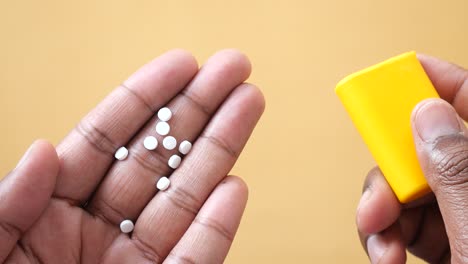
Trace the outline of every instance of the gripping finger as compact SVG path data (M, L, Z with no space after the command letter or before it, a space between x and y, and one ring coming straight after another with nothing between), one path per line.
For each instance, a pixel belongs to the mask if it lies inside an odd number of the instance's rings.
M467 129L453 107L445 101L438 99L431 99L422 102L415 108L412 118L413 131L418 157L425 176L436 197L446 228L452 255L452 260L456 263L465 263L468 255L468 229L466 222L468 215L466 210L468 203L468 146Z

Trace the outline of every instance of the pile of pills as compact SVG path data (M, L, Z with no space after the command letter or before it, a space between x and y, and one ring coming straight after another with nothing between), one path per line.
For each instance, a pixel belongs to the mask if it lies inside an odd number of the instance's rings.
M172 117L172 112L169 108L165 107L158 110L157 116L159 120L156 124L155 129L157 134L164 137L162 141L162 146L167 150L173 150L177 148L177 144L178 142L176 138L170 135L171 128L169 122ZM154 136L147 136L143 141L143 146L149 151L155 150L159 145L158 139ZM170 178L163 176L159 178L156 184L156 188L160 191L164 191L168 189L170 185ZM182 161L181 155L174 154L169 159L167 163L170 168L177 169ZM191 141L183 140L178 147L178 151L183 155L187 155L190 151L192 147ZM133 231L134 225L131 220L125 220L120 223L120 228L123 233L129 233ZM124 160L128 157L129 153L128 149L125 147L121 147L116 152L114 157L118 160Z

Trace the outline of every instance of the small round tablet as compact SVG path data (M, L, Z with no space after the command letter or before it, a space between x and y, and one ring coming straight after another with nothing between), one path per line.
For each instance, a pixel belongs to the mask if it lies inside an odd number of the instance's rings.
M177 141L174 137L170 136L163 138L163 144L164 148L166 148L168 150L173 150L177 145Z
M168 134L170 131L170 125L166 122L158 122L156 125L156 132L160 135L164 136Z
M183 154L184 155L185 155L191 150L192 146L192 145L189 141L185 140L184 141L180 143L179 148L179 152Z
M134 225L132 221L130 220L125 220L121 222L120 227L121 231L124 233L129 233L133 231L134 227Z
M166 107L164 107L159 110L157 114L158 118L162 121L169 121L171 119L172 115L172 113L170 109Z
M122 147L118 149L115 154L115 158L118 160L125 160L128 156L129 152L127 148L126 147Z
M159 191L163 191L167 190L170 184L170 180L166 177L163 177L159 179L156 185L157 189L161 190Z
M153 150L157 148L158 144L158 143L157 139L153 136L147 136L144 140L143 145L144 143L144 147L148 150Z
M173 155L169 158L168 163L169 167L173 168L174 169L178 168L181 162L181 157L177 155Z

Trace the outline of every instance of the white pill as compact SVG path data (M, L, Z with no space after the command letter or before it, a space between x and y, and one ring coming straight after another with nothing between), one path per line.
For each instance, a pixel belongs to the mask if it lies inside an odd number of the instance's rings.
M169 121L171 119L172 115L172 113L170 109L166 107L164 107L159 110L157 114L159 119L162 121Z
M156 132L160 135L164 136L168 134L170 131L170 125L166 122L158 122L156 125Z
M118 149L115 154L115 158L119 160L125 160L128 156L129 152L127 148L126 147L122 147Z
M143 143L145 148L149 150L153 150L157 148L158 144L158 143L157 139L153 136L147 136L144 140L144 142Z
M132 221L130 220L125 220L121 222L120 227L121 231L124 233L129 233L133 231L134 227L134 225Z
M170 180L166 177L163 177L159 179L156 186L160 191L164 191L167 190L170 184Z
M184 155L185 155L191 150L192 146L192 145L189 141L185 140L186 141L181 142L179 146L179 152L183 154Z
M181 157L177 155L174 155L170 157L168 163L169 166L174 169L178 168L181 162Z
M166 148L168 150L173 150L177 145L177 141L174 137L170 136L163 138L163 144L164 148Z

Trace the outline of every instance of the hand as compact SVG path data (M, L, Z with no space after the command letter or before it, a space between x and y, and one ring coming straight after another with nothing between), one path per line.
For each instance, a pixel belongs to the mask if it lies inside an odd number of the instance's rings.
M443 99L430 99L422 102L413 110L412 123L414 139L420 163L433 194L407 205L400 204L378 168L373 169L368 175L364 185L364 192L358 207L357 216L357 225L361 241L369 256L372 263L404 263L406 259L406 250L430 263L468 263L468 133L462 119L468 120L468 71L451 64L426 56L419 56L420 61Z
M0 184L0 262L27 263L162 263L222 263L229 250L246 204L248 191L245 183L240 178L227 175L235 163L264 109L263 94L253 85L244 83L251 71L249 60L237 51L227 50L217 53L199 70L195 59L185 51L175 50L163 55L141 68L90 112L56 148L44 141L36 141L19 164ZM141 142L148 135L155 135L156 110L167 105L173 112L170 134L180 141L186 139L195 144L178 169L172 172L167 164L169 156L177 151L164 150L159 136L160 147L153 151L146 150ZM123 219L132 219L136 225L132 234L123 234L118 227ZM155 185L160 176L170 176L171 184L169 189L158 193ZM116 161L113 154L120 146L126 146L131 152L125 161Z

